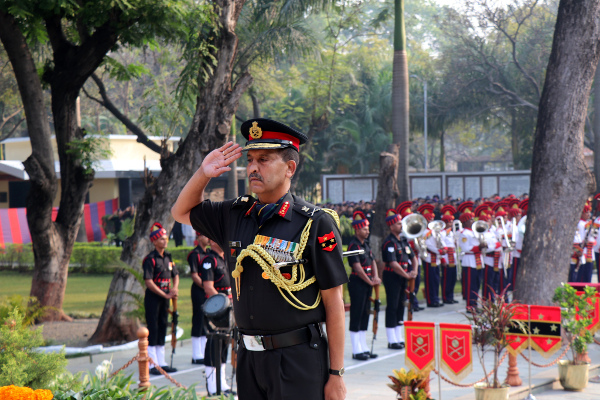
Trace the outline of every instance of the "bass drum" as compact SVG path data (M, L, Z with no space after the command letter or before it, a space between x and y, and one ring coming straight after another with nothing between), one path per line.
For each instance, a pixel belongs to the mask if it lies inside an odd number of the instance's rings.
M212 323L217 328L231 328L231 311L232 307L229 298L225 294L219 293L212 296L206 300L202 307L204 314L210 323Z

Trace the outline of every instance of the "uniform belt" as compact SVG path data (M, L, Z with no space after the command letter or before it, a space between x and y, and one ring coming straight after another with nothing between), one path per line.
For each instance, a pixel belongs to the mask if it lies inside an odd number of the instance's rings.
M250 351L262 351L288 347L308 342L311 341L311 346L314 339L314 335L318 337L322 335L319 324L311 324L311 325L287 332L273 335L248 335L240 333L240 342L243 347Z

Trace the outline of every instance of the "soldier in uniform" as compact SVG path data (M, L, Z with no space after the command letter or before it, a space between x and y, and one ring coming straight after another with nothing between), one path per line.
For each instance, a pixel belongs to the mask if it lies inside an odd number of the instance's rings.
M427 249L427 254L424 258L424 268L425 298L427 303L427 307L431 307L435 308L444 306L439 297L440 279L440 271L441 257L445 252L443 247L439 247L436 237L430 229L427 230L423 238ZM433 221L434 217L434 205L426 203L418 207L418 211L429 222Z
M406 238L414 256L409 258L410 269L416 271L416 277L414 281L414 289L410 296L410 301L413 313L423 310L425 308L420 307L417 296L420 285L421 271L421 260L415 240L409 240L402 231L399 236ZM413 213L413 207L416 211L417 206L416 202L406 201L399 204L396 208L396 213L401 215L402 219Z
M385 263L384 271L382 275L382 279L385 289L387 302L385 318L386 332L388 340L388 348L393 349L403 349L405 345L402 325L407 288L407 280L416 278L417 272L415 268L416 264L414 253L411 248L406 238L400 235L402 231L402 217L393 209L389 209L386 213L386 223L389 227L390 233L382 242L382 259ZM413 260L412 267L412 271L409 260Z
M364 250L364 254L349 257L348 262L352 268L352 272L349 278L348 289L351 302L349 328L353 352L352 359L365 360L371 358L376 358L378 355L370 352L366 342L366 333L368 326L370 311L370 302L369 298L372 292L372 287L381 284L378 274L377 266L368 242L369 230L369 222L363 212L359 211L355 211L353 217L352 226L355 231L355 235L350 242L348 246L348 251Z
M240 335L237 363L237 380L240 400L315 399L337 400L345 398L346 389L342 378L343 372L345 323L344 319L343 286L348 280L342 258L342 247L337 214L332 211L318 208L289 193L292 179L299 161L299 146L307 140L304 134L276 121L258 118L247 121L240 128L246 140L249 189L259 197L244 196L221 202L204 200L204 191L210 179L229 171L231 162L241 157L242 147L230 142L208 154L197 171L181 192L172 210L174 218L183 223L188 223L217 243L226 253L228 266L233 278L233 308ZM326 322L326 335L322 328L322 322Z
M577 230L582 240L581 246L583 251L583 256L578 271L575 282L591 283L594 261L594 254L593 249L596 240L593 236L592 232L593 228L593 221L590 220L591 214L591 205L585 204L582 214L577 226Z
M221 293L226 295L231 299L231 286L228 272L224 257L224 252L216 242L210 240L209 243L211 248L206 254L201 261L201 277L204 291L207 299L214 295ZM216 369L220 362L214 358L216 354L221 354L220 367L220 384L222 393L229 396L231 387L227 384L225 371L228 351L228 345L223 345L221 349L217 349L218 342L209 336L206 344L204 357L206 384L209 395L213 395L217 393L217 378ZM210 326L206 324L209 330Z
M172 260L171 254L165 251L168 243L168 236L166 230L157 222L151 226L150 239L155 249L144 258L142 266L146 288L144 300L146 321L149 333L148 340L148 356L153 360L167 373L176 372L176 368L169 367L165 361L165 337L167 332L169 300L178 296L179 274ZM155 366L149 370L152 375L161 375Z
M469 211L462 213L460 219L463 226L463 230L460 235L460 242L461 248L464 253L461 262L465 278L465 294L467 305L467 312L473 312L477 304L477 299L482 281L483 264L482 253L483 246L481 246L480 242L472 230L472 225L474 221L474 214Z
M514 231L516 234L516 238L512 236L512 239L515 243L515 250L511 253L512 261L511 268L509 268L508 273L508 291L514 291L516 284L516 278L520 263L520 260L523 242L523 235L515 227ZM512 224L518 224L522 216L522 210L518 207L518 203L511 206L508 210L508 215L511 220L511 231L512 229Z
M456 253L456 246L453 228L454 215L456 211L455 207L451 205L446 205L441 208L441 219L446 223L446 227L443 233L442 238L444 244L445 254L443 257L441 290L442 297L445 304L455 304L459 302L454 299L454 292L457 280L457 271L456 264L458 255Z
M193 282L191 288L191 296L193 312L192 319L191 341L192 343L192 364L204 364L204 356L206 344L206 330L204 324L204 314L202 308L206 297L201 276L201 260L205 257L209 240L207 237L196 231L196 238L194 242L196 247L188 254L187 260L190 267L190 273Z
M459 204L457 208L458 216L455 215L455 218L457 218L462 222L461 217L463 213L472 213L474 203L469 200L468 201L464 201ZM461 278L460 276L461 281L462 293L463 300L467 301L467 294L468 290L467 289L466 274L467 272L465 268L461 268ZM462 240L459 240L459 247L461 251L459 251L463 254L458 256L462 258L465 252L463 247ZM463 225L460 234L465 230Z

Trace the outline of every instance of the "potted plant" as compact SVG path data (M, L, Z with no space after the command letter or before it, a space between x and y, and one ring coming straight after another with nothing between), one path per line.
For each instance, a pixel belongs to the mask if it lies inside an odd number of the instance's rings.
M589 373L589 363L587 360L587 345L593 342L593 336L587 327L591 322L590 314L593 309L593 307L589 300L594 298L596 292L594 288L587 286L581 296L578 295L576 289L569 285L563 283L560 287L556 288L553 300L561 307L562 327L565 340L570 345L572 356L572 360L561 360L558 362L559 374L559 379L561 384L565 390L582 390L587 386Z
M506 301L506 288L501 293L497 294L491 289L491 296L478 297L478 310L466 315L473 328L473 342L476 346L478 357L481 363L485 376L485 381L475 385L476 400L504 400L509 398L509 385L501 383L498 378L498 370L502 353L511 342L506 335L510 328L516 325L521 331L525 332L525 327L522 322L512 320L517 312L517 304ZM493 372L490 380L485 365L485 353L493 353L494 360L493 365Z
M399 370L393 370L394 376L389 376L393 383L387 385L397 393L397 399L402 400L425 400L429 398L425 389L430 371L428 370L418 373L414 369L406 370L403 368Z

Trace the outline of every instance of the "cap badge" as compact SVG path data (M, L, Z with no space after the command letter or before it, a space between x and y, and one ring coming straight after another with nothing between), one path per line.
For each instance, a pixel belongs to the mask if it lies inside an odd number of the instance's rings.
M260 139L262 136L262 130L259 126L258 128L258 122L254 121L252 124L252 126L249 131L250 136L254 139Z

